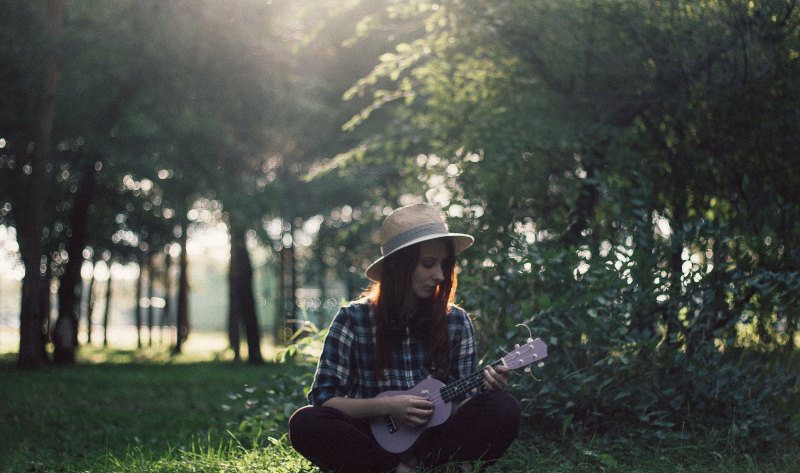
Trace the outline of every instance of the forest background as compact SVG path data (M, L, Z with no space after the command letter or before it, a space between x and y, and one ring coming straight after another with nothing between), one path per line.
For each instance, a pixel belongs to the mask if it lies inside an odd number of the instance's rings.
M469 309L481 334L481 354L488 358L528 335L522 323L549 344L550 362L517 382L529 421L548 431L643 432L654 437L720 431L734 443L755 448L793 441L800 434L798 347L800 343L800 173L797 166L800 135L800 15L794 0L739 1L419 0L64 1L4 2L0 2L0 213L4 287L14 283L19 295L2 290L0 304L19 300L16 362L20 370L75 363L81 342L114 320L134 325L139 348L165 326L175 354L192 334L192 289L229 287L216 311L234 357L261 364L264 338L279 346L294 342L293 334L323 330L339 301L355 296L367 283L362 271L378 254L377 226L391 208L422 200L440 205L453 230L474 234L477 241L460 260L459 303ZM191 261L190 241L223 237L227 281L192 282L187 269L212 257L208 252ZM126 313L113 315L114 281L131 280Z

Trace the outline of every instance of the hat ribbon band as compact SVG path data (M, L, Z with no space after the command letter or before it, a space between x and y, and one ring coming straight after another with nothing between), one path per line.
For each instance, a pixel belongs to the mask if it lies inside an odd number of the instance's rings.
M448 234L448 227L442 223L430 223L415 227L400 233L389 240L382 246L383 254L386 255L393 252L409 242L427 235Z

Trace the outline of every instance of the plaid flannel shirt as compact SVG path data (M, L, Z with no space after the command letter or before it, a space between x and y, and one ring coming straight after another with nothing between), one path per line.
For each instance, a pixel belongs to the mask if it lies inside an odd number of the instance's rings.
M308 397L309 404L319 406L332 397L372 398L387 390L407 390L432 374L424 364L425 352L422 342L407 332L400 345L393 349L384 369L384 379L379 379L375 371L376 336L377 330L374 314L374 306L366 301L357 301L341 308L331 323ZM467 314L463 309L453 306L447 314L450 349L449 357L450 366L445 379L439 380L446 384L458 380L476 371L477 365L473 327Z

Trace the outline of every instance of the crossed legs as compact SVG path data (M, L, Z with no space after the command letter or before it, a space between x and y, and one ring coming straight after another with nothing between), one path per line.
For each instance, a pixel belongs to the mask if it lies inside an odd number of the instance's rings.
M443 424L424 431L410 454L424 466L430 468L453 462L473 462L479 460L484 467L499 459L517 435L520 417L520 405L511 395L503 391L490 391L478 395L460 407L456 413ZM393 454L384 450L374 439L366 422L356 420L333 408L306 406L295 412L289 422L289 437L293 447L300 453L322 469L346 472L393 472L408 454Z

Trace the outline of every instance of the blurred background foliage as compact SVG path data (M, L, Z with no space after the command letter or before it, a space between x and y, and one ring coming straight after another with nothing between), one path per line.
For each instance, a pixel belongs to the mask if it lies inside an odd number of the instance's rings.
M366 284L362 270L378 253L376 229L389 208L422 200L440 204L454 230L473 233L477 240L460 261L459 302L471 312L480 330L481 351L488 359L528 336L523 323L550 345L549 363L515 382L532 420L554 430L613 431L637 426L654 435L716 431L735 442L768 443L798 436L800 259L800 175L797 156L800 116L800 14L793 0L711 1L448 0L438 1L74 1L61 6L63 28L53 28L60 1L0 4L0 225L15 230L26 272L37 291L55 277L67 293L83 285L67 278L70 263L133 261L153 275L177 254L186 254L186 234L221 221L232 238L229 322L232 346L238 346L239 323L257 340L261 329L247 325L252 288L251 254L260 247L276 278L274 339L280 344L314 310L320 328L331 314L330 293L353 298ZM50 326L30 352L20 349L20 366L45 362L48 339L58 344ZM45 158L37 157L47 99L55 106ZM49 321L47 309L23 305L21 320ZM300 288L314 288L319 303L312 309L297 301ZM59 299L59 319L72 317L75 332L78 314L68 299ZM58 73L58 88L51 98L42 84L49 71ZM35 193L45 202L38 211L28 205ZM181 292L167 277L163 291Z

